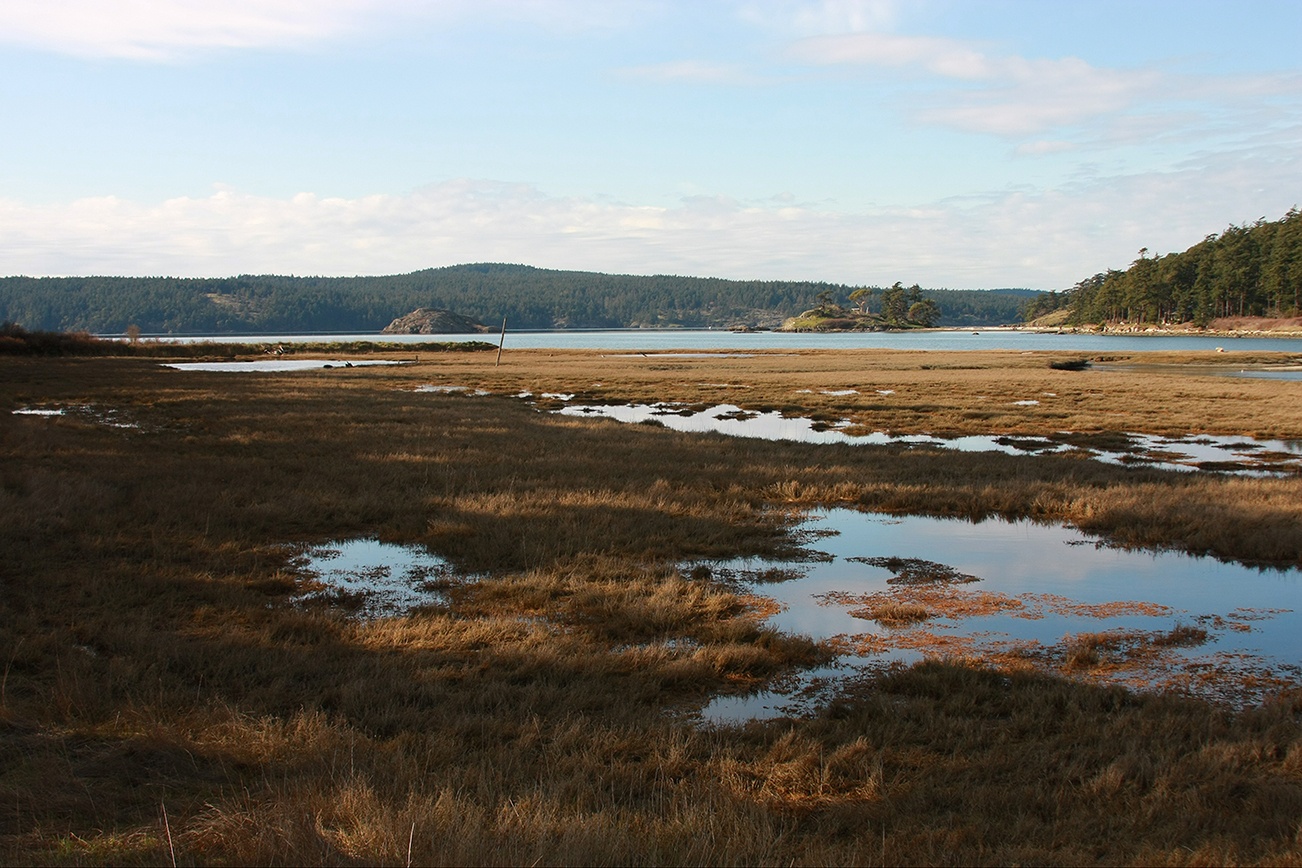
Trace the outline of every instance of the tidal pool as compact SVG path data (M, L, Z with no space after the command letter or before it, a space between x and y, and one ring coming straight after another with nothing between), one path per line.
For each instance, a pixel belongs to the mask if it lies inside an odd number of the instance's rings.
M247 361L175 363L167 363L162 366L184 371L233 372L279 372L334 368L343 368L384 365L399 365L405 362L393 360L354 360L350 361L330 360L286 359L272 359Z
M1269 379L1291 381L1302 381L1302 369L1291 369L1289 370L1244 370L1227 374L1234 377L1256 379Z
M121 411L111 408L103 408L92 405L71 405L63 407L51 407L41 408L25 407L13 410L13 415L52 419L62 417L74 419L81 422L101 425L121 429L140 429L140 424L133 421L124 421L124 415Z
M805 418L789 418L776 411L752 412L730 404L721 404L697 412L670 404L636 404L632 405L570 405L555 411L561 415L602 417L628 423L657 423L677 431L821 444L876 445L925 445L966 452L1000 452L1017 455L1062 453L1076 451L1102 462L1182 471L1207 470L1253 474L1302 473L1302 441L1260 441L1241 436L1190 435L1185 437L1166 437L1133 433L1111 434L1106 445L1099 439L1062 432L1046 437L1011 435L972 435L946 439L929 435L892 435L881 431L862 435L847 433L848 421L830 425Z
M445 385L426 384L415 387L414 391L420 393L461 394L465 394L480 397L491 395L489 391L481 389L471 389L470 387L457 385Z
M784 562L747 559L705 563L716 576L778 603L782 609L766 621L772 627L833 643L842 653L834 665L798 674L751 696L719 696L700 712L707 723L725 724L799 713L828 700L858 676L932 657L973 658L999 667L1030 668L1095 682L1120 684L1139 690L1175 690L1244 706L1302 679L1302 570L1254 568L1171 552L1129 551L1105 546L1072 528L997 520L980 522L922 517L892 517L849 510L833 510L813 515L801 529L814 538L811 560Z
M304 601L326 601L354 610L358 616L366 619L404 614L416 608L445 602L438 590L439 582L450 577L451 571L445 561L417 546L405 546L368 539L339 540L309 549L291 561L291 565L314 585L299 598Z

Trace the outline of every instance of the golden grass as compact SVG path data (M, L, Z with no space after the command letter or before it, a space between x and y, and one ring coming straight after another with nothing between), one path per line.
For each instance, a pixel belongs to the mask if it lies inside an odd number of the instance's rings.
M417 366L265 375L180 374L139 359L0 359L0 571L0 860L49 864L121 863L356 864L1227 862L1299 863L1302 767L1296 695L1241 713L1190 700L1143 696L955 658L881 676L813 718L710 731L693 725L690 713L716 692L750 689L781 673L826 659L832 650L760 626L761 603L675 565L707 557L792 554L798 542L787 532L801 509L821 502L956 515L1004 515L1073 522L1133 544L1160 544L1273 563L1296 563L1302 548L1302 483L1132 471L1078 460L766 443L546 415L515 399L411 392L430 381L505 391L581 392L608 400L717 400L716 382L751 386L727 394L832 416L850 399L864 418L961 420L980 395L1021 398L1031 386L1079 397L1081 430L1115 430L1102 405L1134 402L1125 429L1170 411L1170 425L1217 406L1201 425L1285 437L1302 433L1294 384L1049 370L1045 359L907 354L794 354L721 361L604 359L598 353L512 352L498 369L474 353L447 353ZM355 536L427 545L466 577L446 583L448 603L366 623L324 604L294 605L290 547ZM16 407L76 405L116 410L141 427L113 429L90 416L14 417ZM866 390L875 386L905 395L900 412ZM1057 430L1057 418L1028 425L1031 434ZM820 396L832 388L857 388L860 396Z
M1302 353L1118 353L1095 357L1095 369L1079 372L1051 370L1051 361L1079 359L1080 353L991 351L963 352L865 350L764 350L745 355L677 356L669 352L644 355L556 350L507 351L499 368L486 356L450 354L430 368L403 370L413 384L434 381L508 394L523 391L577 394L576 400L628 402L679 401L691 406L733 402L751 410L774 409L831 421L849 419L862 429L900 433L1045 435L1061 431L1132 431L1170 435L1195 433L1246 434L1262 438L1298 437L1302 430L1302 405L1295 398L1302 390L1297 382L1230 378L1216 374L1243 368L1296 364ZM1038 406L1017 406L1024 400L1039 400ZM851 390L856 394L823 394Z

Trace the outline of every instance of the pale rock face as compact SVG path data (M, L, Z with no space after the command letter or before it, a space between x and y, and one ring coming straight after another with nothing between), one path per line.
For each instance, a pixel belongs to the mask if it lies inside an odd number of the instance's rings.
M445 310L425 308L421 308L394 320L381 331L387 334L464 334L490 331L487 327L467 317Z

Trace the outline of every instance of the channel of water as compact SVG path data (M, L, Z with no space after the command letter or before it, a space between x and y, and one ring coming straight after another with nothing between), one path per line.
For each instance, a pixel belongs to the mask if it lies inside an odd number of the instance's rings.
M320 369L361 367L366 366L400 365L405 362L394 360L323 360L275 358L246 361L166 363L162 366L183 371L228 372L232 373L267 372L283 372Z
M751 412L726 403L695 412L674 404L592 405L568 405L555 412L564 415L608 418L627 423L655 423L677 431L821 444L931 446L965 452L999 452L1016 455L1042 455L1079 450L1095 460L1116 464L1141 465L1163 469L1189 471L1210 467L1227 472L1269 474L1302 472L1302 440L1257 440L1241 436L1192 435L1187 437L1163 437L1134 433L1119 435L1127 443L1124 449L1111 450L1083 445L1068 433L1049 438L1000 435L972 435L945 439L929 435L893 435L882 432L854 435L840 429L847 425L829 426L803 417L784 417L779 411Z

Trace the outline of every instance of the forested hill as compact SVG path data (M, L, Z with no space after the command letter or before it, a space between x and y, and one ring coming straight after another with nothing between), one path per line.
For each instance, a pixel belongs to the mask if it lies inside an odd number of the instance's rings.
M813 305L822 292L842 301L857 287L815 282L747 281L671 276L638 276L552 270L509 264L474 264L424 270L402 275L341 278L246 275L222 279L139 277L0 278L0 321L16 323L29 330L82 331L105 334L123 333L130 324L147 333L193 334L303 332L378 332L395 318L422 307L446 309L496 327L505 316L511 329L573 328L774 326ZM1015 322L1031 290L923 290L941 309L940 325L990 325Z
M1302 213L1295 206L1281 220L1229 227L1218 235L1211 235L1183 252L1148 257L1146 248L1126 271L1113 270L1090 277L1062 295L1039 300L1027 310L1032 317L1056 306L1070 306L1072 322L1083 323L1122 321L1141 323L1192 323L1204 326L1217 317L1263 317L1302 316Z

